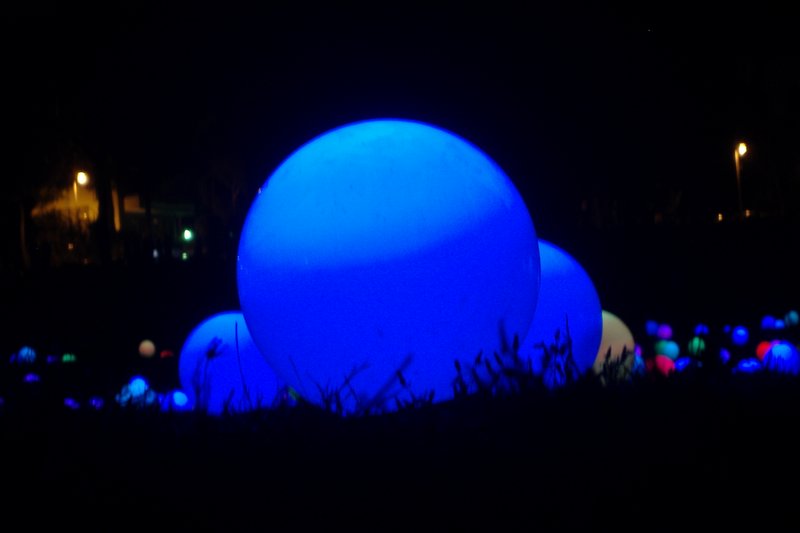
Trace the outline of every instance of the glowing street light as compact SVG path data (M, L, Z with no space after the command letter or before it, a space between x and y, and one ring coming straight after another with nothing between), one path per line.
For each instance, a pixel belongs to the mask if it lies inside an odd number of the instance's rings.
M73 183L74 196L76 204L78 200L78 186L87 186L89 178L86 172L81 171L76 174L76 178Z
M740 159L747 153L747 145L743 142L739 142L734 152L734 157L736 174L738 201L738 207L740 218L744 218L744 212L742 200L741 179L741 164Z

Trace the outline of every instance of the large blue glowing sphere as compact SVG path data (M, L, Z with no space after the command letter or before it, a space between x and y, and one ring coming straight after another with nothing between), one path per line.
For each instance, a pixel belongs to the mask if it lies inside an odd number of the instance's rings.
M540 343L544 343L548 346L555 342L555 335L558 330L561 343L566 338L567 326L571 340L573 358L580 373L584 373L594 365L600 345L603 331L602 309L598 294L590 277L580 264L564 250L545 240L539 239L541 279L536 310L532 324L520 349L520 355L531 360L533 371L538 374L542 372L542 349L536 346Z
M345 412L392 410L398 401L434 394L433 402L452 399L456 359L463 365L472 362L481 350L487 355L502 349L501 332L510 340L516 333L522 341L528 330L536 308L540 266L536 232L526 205L506 173L476 146L450 132L423 123L401 120L374 120L345 125L313 139L292 153L268 178L250 208L239 241L237 280L240 302L254 340L277 373L305 399L322 406L338 396Z
M281 381L263 357L254 342L241 312L235 311L225 311L205 319L192 330L184 342L179 355L178 370L181 389L187 396L187 404L193 408L215 415L248 411L272 406L279 392Z

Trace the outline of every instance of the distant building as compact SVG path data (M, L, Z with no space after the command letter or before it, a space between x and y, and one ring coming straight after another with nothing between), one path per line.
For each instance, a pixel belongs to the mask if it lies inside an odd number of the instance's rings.
M173 203L154 201L147 207L139 194L125 194L121 199L117 188L113 186L111 194L113 218L113 235L111 239L111 259L116 262L131 262L177 260L187 260L195 255L195 249L198 236L195 224L195 205L190 203ZM36 204L31 213L34 225L32 254L38 264L46 266L58 266L68 264L91 264L97 262L98 252L93 234L94 226L98 222L100 205L94 188L74 186Z

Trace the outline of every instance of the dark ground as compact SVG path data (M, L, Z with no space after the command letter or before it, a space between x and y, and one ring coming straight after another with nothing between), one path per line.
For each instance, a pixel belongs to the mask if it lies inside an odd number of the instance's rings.
M798 499L800 390L795 380L690 374L684 379L602 389L585 384L552 395L537 389L513 398L476 398L373 419L342 419L298 407L223 419L119 409L67 411L58 404L60 390L48 389L48 380L25 390L30 402L7 395L0 411L1 477L6 495L0 502L0 512L30 526L53 525L95 528L276 531L305 530L317 525L338 530L436 529L441 530L684 530L697 527L756 527L763 531L794 530L800 523L795 510ZM759 221L738 232L731 226L586 231L563 246L580 260L595 282L604 308L620 316L638 336L647 318L671 322L680 338L698 320L717 328L726 323L755 324L763 313L783 314L799 301L791 244L797 228L787 223ZM75 351L81 363L55 383L82 383L113 395L134 370L148 369L136 349L142 337L177 351L192 327L210 314L237 306L233 265L202 263L153 266L142 270L82 268L34 273L3 285L3 359L26 343L45 351ZM2 383L7 394L16 376L4 364ZM163 383L170 381L170 367L161 365Z

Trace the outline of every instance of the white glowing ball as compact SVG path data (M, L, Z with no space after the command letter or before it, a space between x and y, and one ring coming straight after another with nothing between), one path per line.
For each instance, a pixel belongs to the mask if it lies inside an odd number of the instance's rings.
M239 241L237 281L240 302L254 340L277 373L304 398L321 406L338 396L346 413L395 409L395 401L434 394L433 402L452 399L456 360L470 364L481 349L487 355L501 348L500 330L509 338L527 333L536 307L540 270L536 232L527 207L506 173L481 150L453 133L423 123L401 120L371 120L343 126L311 140L289 156L268 178L249 210Z
M530 329L525 337L520 349L520 355L531 360L533 371L539 375L542 371L542 350L536 345L543 342L548 346L555 342L555 333L559 330L560 342L565 342L568 324L569 334L572 341L573 358L580 374L584 373L593 366L600 345L603 329L602 310L598 294L591 279L583 267L569 254L559 247L547 241L538 239L541 269L541 283L539 288L536 312Z
M606 310L602 310L602 321L603 325L601 343L594 362L593 371L597 374L602 373L603 367L610 348L611 354L610 361L620 361L624 349L628 357L627 361L632 367L635 360L634 356L636 344L633 335L627 325L616 315Z
M248 411L271 407L276 399L282 382L262 356L252 338L241 311L226 311L211 316L196 326L187 337L179 353L178 368L181 389L187 396L188 404L197 409L213 415Z
M151 357L155 354L156 348L154 344L151 340L145 339L140 342L138 349L140 356L147 358Z

